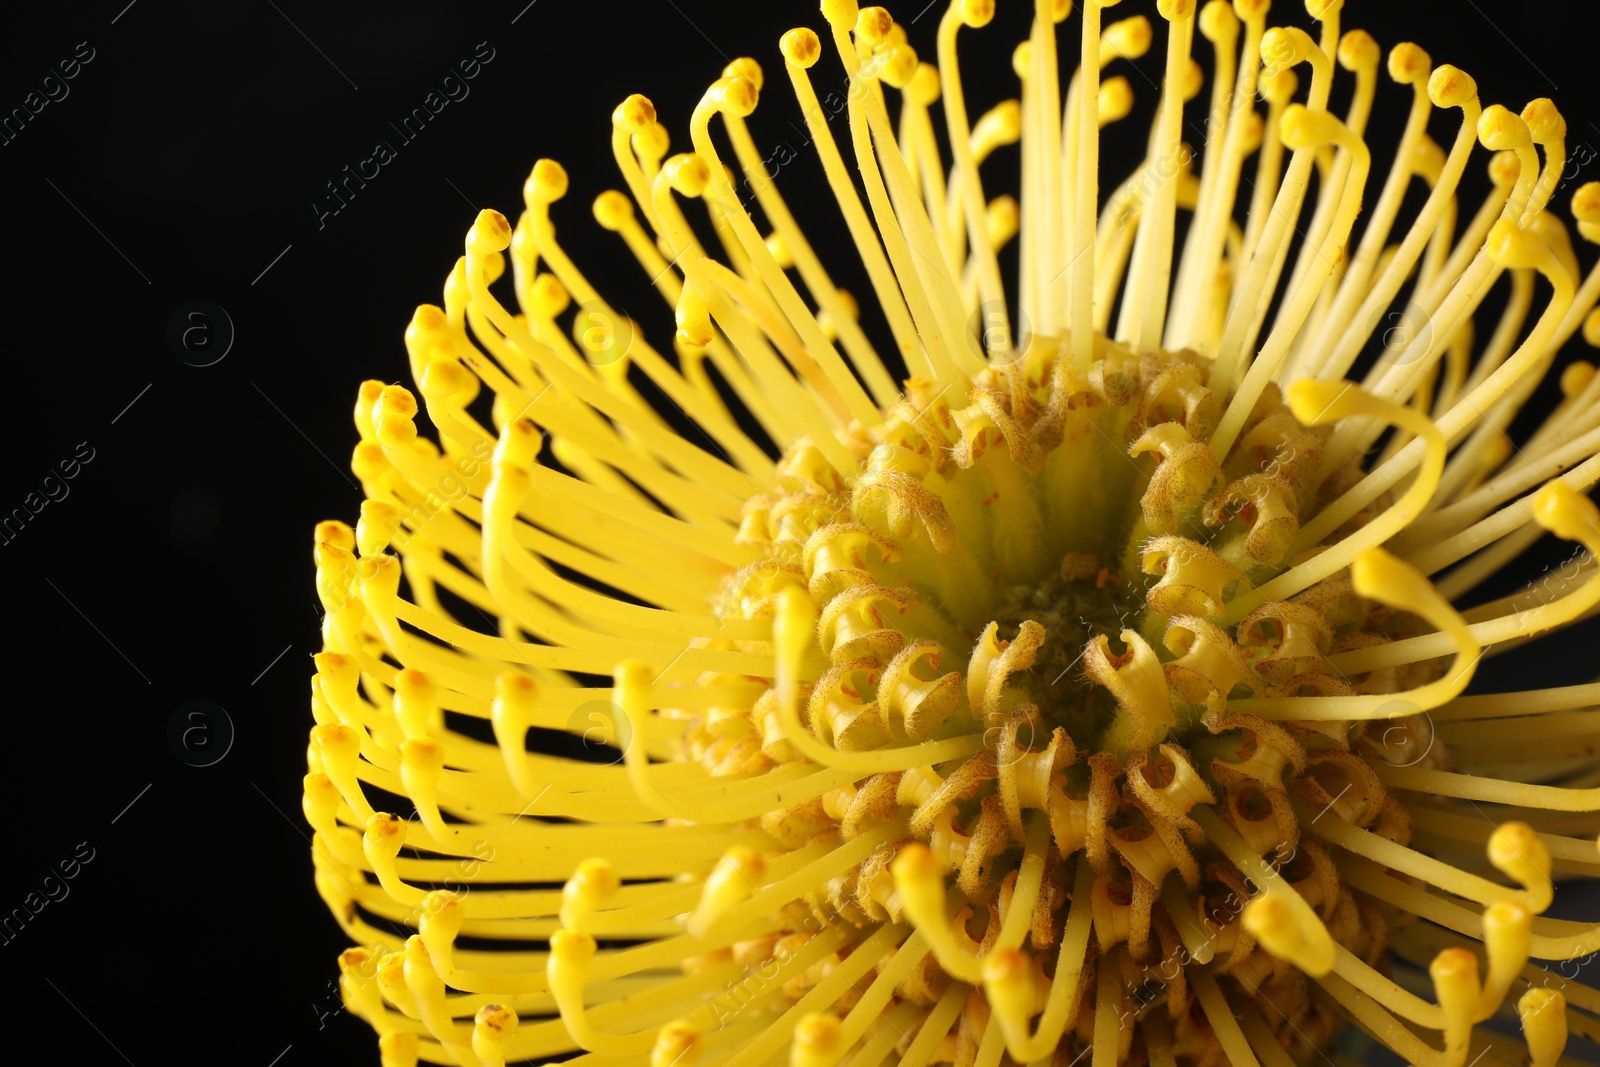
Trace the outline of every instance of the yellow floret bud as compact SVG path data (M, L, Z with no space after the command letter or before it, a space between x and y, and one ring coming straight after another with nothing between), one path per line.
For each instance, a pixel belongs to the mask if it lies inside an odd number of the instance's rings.
M1347 132L1343 123L1326 110L1311 110L1299 104L1291 104L1283 113L1280 123L1280 136L1285 146L1292 150L1322 147L1336 142Z
M827 22L832 26L850 28L855 27L860 9L856 0L822 0L820 11Z
M980 28L987 25L994 18L995 8L994 0L960 0L960 16L964 25L968 28Z
M645 96L638 94L631 94L613 111L613 123L621 127L631 134L640 134L656 122L657 115L653 103Z
M381 865L391 869L393 861L398 855L405 842L406 834L404 821L391 814L379 812L368 818L363 837L363 850L368 860L375 868Z
M698 1028L684 1020L676 1020L665 1025L659 1030L650 1055L649 1067L692 1067L698 1058L702 1045L702 1034Z
M1532 137L1527 124L1517 115L1501 105L1491 104L1483 110L1478 123L1478 136L1481 143L1491 151L1514 150L1532 144Z
M1400 84L1417 84L1427 80L1432 72L1432 61L1428 53L1416 44L1409 42L1402 42L1394 47L1389 54L1387 67L1390 78Z
M832 1067L841 1062L844 1053L848 1051L843 1041L843 1029L837 1017L830 1013L820 1012L807 1015L799 1020L795 1027L789 1060L791 1067Z
M750 897L762 883L765 876L765 862L760 854L748 848L736 847L731 849L719 860L706 880L698 906L685 925L693 936L703 937L709 934L713 926L728 910Z
M379 1047L382 1067L417 1067L419 1060L419 1037L412 1031L392 1031L379 1038Z
M1343 68L1350 71L1364 71L1375 70L1382 56L1380 47L1371 35L1364 30L1354 29L1344 34L1339 43L1337 53L1338 61Z
M1032 64L1032 43L1028 40L1024 40L1017 45L1013 51L1012 58L1012 65L1014 73L1020 78L1026 78L1030 75Z
M1099 88L1099 120L1102 125L1117 121L1127 116L1132 110L1134 102L1134 94L1126 77L1118 75L1102 82Z
M627 195L617 190L607 190L598 195L594 201L593 210L594 217L601 226L609 231L619 231L633 216L633 204Z
M663 163L662 172L669 184L678 194L687 198L698 198L703 194L710 179L709 169L703 158L698 155L685 153L672 156Z
M1491 180L1498 187L1510 187L1515 183L1521 172L1521 164L1515 151L1500 151L1491 156L1488 172Z
M821 55L820 41L816 33L808 28L802 27L789 30L780 38L780 49L787 63L801 69L808 69L817 62Z
M1554 1067L1564 1051L1568 1034L1565 997L1559 992L1550 988L1534 987L1524 993L1516 1004L1530 1056L1530 1067Z
M1488 958L1488 968L1478 1015L1485 1016L1493 1013L1528 960L1532 936L1533 912L1515 901L1499 901L1488 906L1483 913L1483 938Z
M509 247L512 233L511 224L501 212L493 209L483 209L478 215L466 239L468 252L481 255L493 252L500 252Z
M582 990L587 981L597 948L594 938L587 934L564 929L553 932L550 938L550 951L546 965L547 975L552 994L559 1000L567 999L582 1007Z
M344 784L341 779L346 773L352 781L360 747L360 734L350 727L342 724L326 724L313 727L311 733L312 746L322 761L324 772L344 791Z
M1231 6L1224 0L1211 0L1201 9L1198 21L1199 30L1208 41L1219 44L1233 41L1238 33L1239 19Z
M908 915L919 925L938 925L944 921L943 908L944 897L943 870L928 847L920 843L913 842L901 848L892 862L890 869Z
M687 285L681 290L675 310L677 330L676 336L679 343L696 348L703 348L711 343L715 336L714 324L709 310L693 285Z
M1542 487L1533 497L1533 518L1539 525L1567 540L1582 541L1594 538L1600 531L1600 511L1592 500L1563 481L1555 480ZM1545 847L1523 823L1508 823L1499 828L1508 835L1508 841L1529 842L1527 848L1541 850ZM1541 877L1548 877L1548 853L1544 856L1545 872Z
M1025 1033L1026 1024L1034 1009L1033 973L1028 957L1018 950L1000 949L989 954L982 963L982 977L991 1008L1000 1018L1008 1032Z
M1428 598L1436 597L1430 582L1411 566L1395 556L1381 549L1372 549L1358 555L1350 566L1350 580L1356 592L1364 596L1393 604L1412 604Z
M1534 142L1541 145L1548 144L1565 139L1567 132L1566 122L1553 101L1548 98L1538 98L1526 105L1520 116L1528 128Z
M1488 858L1497 869L1522 885L1530 897L1529 906L1535 912L1542 912L1554 897L1551 879L1552 861L1548 849L1535 831L1526 823L1513 821L1499 824L1491 835L1487 847ZM1595 505L1560 482L1550 484L1563 486L1568 494L1588 505L1586 509L1573 508L1573 512L1587 511L1583 518L1592 523L1597 519ZM1562 536L1562 528L1577 515L1566 513L1549 527ZM1540 501L1536 499L1535 506L1536 516L1541 510ZM1556 491L1558 499L1566 495ZM1545 510L1553 506L1546 504Z
M1153 40L1153 29L1147 17L1139 15L1110 24L1104 29L1101 42L1102 58L1107 59L1117 58L1132 59L1140 58L1148 52Z
M1325 929L1319 922L1313 930L1304 924L1304 918L1283 896L1288 890L1267 892L1248 903L1241 916L1242 924L1272 956L1288 961L1312 976L1325 975L1335 963L1335 945Z
M1350 382L1309 379L1302 379L1290 387L1285 396L1297 420L1306 425L1319 425L1340 420L1360 412L1367 406L1365 393Z
M890 87L903 90L910 84L920 66L916 51L908 44L894 45L885 54L885 58L879 70L880 79Z
M1600 223L1600 182L1588 182L1578 188L1573 195L1571 205L1574 216L1581 222L1590 223Z
M1564 397L1570 400L1585 391L1594 378L1596 368L1593 364L1580 360L1574 362L1562 371L1559 384ZM1585 326L1587 341L1587 320Z
M566 194L568 187L568 176L564 168L554 160L540 159L535 164L524 186L524 195L529 204L547 204L559 200Z
M1435 106L1441 108L1449 108L1458 107L1477 96L1477 88L1474 79L1459 68L1449 64L1444 64L1435 69L1429 77L1428 90L1430 99Z
M983 151L976 153L983 156L996 147L1015 143L1021 136L1022 122L1020 101L1012 99L1002 102L981 116L973 127L971 136L975 146L981 146Z
M314 527L314 543L331 545L348 551L356 548L357 543L355 533L346 523L336 520L325 520Z
M473 1052L483 1063L484 1067L504 1067L508 1054L517 1052L512 1039L519 1026L519 1020L515 1011L501 1004L489 1004L479 1009L475 1016L471 1040Z
M759 91L764 85L764 73L758 61L748 56L734 58L723 69L722 73L725 78L742 78L749 82Z
M1281 69L1304 62L1321 50L1307 33L1297 27L1273 27L1263 35L1260 46L1260 54L1263 64L1270 69Z
M707 98L722 109L739 118L748 117L756 108L759 98L759 93L756 85L742 77L721 78L708 90Z
M433 720L439 709L439 688L426 672L411 667L397 673L395 677L394 707L396 717L407 737L426 737Z
M573 929L581 929L586 916L602 907L616 895L621 885L621 878L608 860L596 857L581 861L563 886L563 901L559 915L562 926Z
M869 6L860 9L855 19L854 32L858 40L867 45L874 46L881 44L887 40L894 26L893 18L885 7L878 6Z
M1445 1039L1447 1048L1457 1047L1470 1037L1472 1022L1481 994L1477 958L1466 948L1453 948L1441 951L1430 964L1429 972L1434 983L1436 996L1445 1017Z
M330 832L334 829L340 796L338 789L327 775L321 772L308 774L303 777L302 809L308 822L315 831Z
M1276 69L1265 69L1260 80L1261 95L1271 104L1282 104L1292 98L1298 89L1299 81L1298 76L1291 67L1286 66ZM1260 118L1259 114L1253 114L1249 117Z
M1204 71L1199 62L1191 57L1186 65L1180 92L1181 98L1185 103L1195 98L1203 87L1205 78ZM1194 152L1185 144L1181 149L1180 159L1194 159Z

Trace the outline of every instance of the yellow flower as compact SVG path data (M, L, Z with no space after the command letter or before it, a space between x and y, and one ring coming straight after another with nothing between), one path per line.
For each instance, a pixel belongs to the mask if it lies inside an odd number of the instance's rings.
M1573 334L1600 343L1600 269L1581 280L1571 237L1550 203L1565 164L1565 123L1551 102L1482 107L1471 77L1406 43L1388 53L1386 95L1411 104L1382 184L1363 135L1382 77L1377 43L1340 23L1340 0L1308 0L1321 35L1267 24L1267 0L1160 0L1156 22L1045 0L1014 58L1019 97L974 118L963 100L957 54L962 31L990 21L988 0L955 0L939 20L936 65L918 57L886 10L824 0L825 34L796 29L781 40L781 66L873 292L840 291L789 212L745 123L779 64L736 59L702 97L677 155L649 100L631 95L616 109L611 143L627 192L602 192L593 214L630 248L676 317L670 354L607 305L559 238L552 211L568 190L560 165L536 164L519 221L482 212L436 306L419 307L405 338L417 391L367 381L356 404L360 523L316 527L317 588L326 608L304 792L319 891L356 946L340 957L344 1002L378 1032L383 1065L537 1062L757 1065L1309 1063L1351 1023L1416 1065L1558 1061L1568 1036L1600 1037L1600 995L1569 965L1600 949L1600 925L1543 918L1558 878L1600 874L1599 685L1463 696L1480 658L1594 613L1600 516L1583 492L1600 477L1600 376L1578 361L1559 374L1565 400L1516 443L1506 431ZM1133 108L1128 80L1102 72L1161 41L1166 75L1142 166L1102 199L1097 132ZM1579 553L1525 593L1460 612L1453 605L1548 531ZM1014 196L984 190L983 161L1019 142L1022 181ZM1195 53L1211 58L1204 145L1183 145L1183 103L1206 89ZM1457 202L1458 183L1481 142L1494 186L1482 205ZM1573 197L1579 236L1600 242L1600 184ZM1497 326L1474 331L1474 313L1504 274L1510 294ZM1427 137L1432 112L1460 129L1447 150ZM1515 1011L1520 1041L1482 1025ZM1336 77L1351 82L1342 114L1327 108Z

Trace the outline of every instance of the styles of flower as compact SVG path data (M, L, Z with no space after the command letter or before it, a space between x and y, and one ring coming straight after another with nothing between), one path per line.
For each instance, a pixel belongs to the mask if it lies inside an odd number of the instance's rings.
M1268 22L1268 0L1170 0L1112 22L1106 0L1041 0L1006 78L1015 98L975 117L966 105L958 43L994 14L989 0L953 0L925 58L885 9L824 0L824 31L791 30L770 60L735 59L700 99L679 149L642 95L616 107L610 144L626 190L600 193L593 216L633 253L676 320L670 352L614 311L579 267L587 245L556 229L568 178L552 160L534 166L519 219L481 213L436 305L420 306L405 334L415 390L369 380L355 403L360 521L316 526L317 588L325 606L304 797L319 891L355 945L340 958L343 1003L377 1031L383 1067L558 1062L601 1065L1188 1064L1316 1062L1352 1023L1415 1065L1458 1067L1482 1056L1551 1067L1567 1043L1600 1036L1600 994L1560 967L1600 950L1600 925L1543 918L1559 880L1600 875L1600 685L1467 694L1478 662L1591 615L1600 601L1600 514L1584 494L1600 476L1600 375L1556 356L1573 335L1600 343L1600 268L1585 273L1552 195L1566 168L1566 123L1551 101L1484 106L1471 76L1406 42L1389 50L1343 24L1341 0L1308 0L1317 33ZM871 293L840 290L787 205L746 120L776 81L790 86L826 181ZM1130 116L1134 90L1113 68L1158 44L1166 69L1141 166L1114 188L1100 179L1100 129ZM1455 605L1548 532L1587 551L1562 585L1461 610ZM1406 113L1400 140L1376 162L1364 132L1379 100ZM1558 374L1563 399L1514 444L1507 432L1543 380ZM1578 239L1600 242L1600 184L1572 196ZM1017 151L1020 188L986 189L984 162ZM1459 195L1463 172L1487 161L1492 187L1480 204ZM1183 143L1189 102L1207 115L1203 145ZM1501 1011L1520 1018L1520 1040L1484 1026ZM1499 290L1508 293L1497 323L1474 317ZM816 76L849 85L823 108Z

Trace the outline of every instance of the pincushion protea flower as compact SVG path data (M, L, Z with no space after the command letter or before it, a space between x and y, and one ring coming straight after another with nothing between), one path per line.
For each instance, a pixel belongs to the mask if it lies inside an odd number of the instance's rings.
M1548 531L1594 553L1600 517L1583 493L1600 475L1600 378L1583 362L1561 371L1565 400L1519 445L1505 432L1574 332L1599 341L1600 270L1581 282L1572 242L1550 202L1565 163L1564 122L1551 102L1482 107L1470 76L1402 43L1386 63L1410 114L1380 192L1363 132L1379 86L1379 46L1359 29L1341 34L1340 0L1309 0L1321 36L1267 24L1267 0L1160 0L1167 72L1143 165L1099 206L1098 130L1130 112L1129 83L1102 71L1158 36L1145 14L1105 25L1100 1L1083 5L1077 74L1056 50L1071 4L1044 0L1015 58L1019 98L973 120L962 97L957 39L992 16L986 0L958 0L941 16L936 65L920 60L886 10L825 0L826 33L789 32L780 57L896 351L882 358L787 209L746 126L768 70L740 58L705 93L678 155L646 98L631 95L615 111L612 146L628 192L601 193L594 216L626 243L676 315L675 360L611 310L560 239L550 211L568 189L560 166L537 163L519 222L481 213L437 306L420 307L406 334L413 376L439 443L419 435L417 393L367 381L356 404L361 522L317 526L317 588L326 607L305 792L319 891L357 946L340 957L345 1004L377 1030L383 1063L771 1064L1277 1064L1315 1059L1351 1023L1416 1065L1559 1061L1568 1036L1600 1036L1600 996L1568 964L1600 949L1597 925L1543 918L1557 877L1600 874L1596 685L1463 696L1480 658L1591 614L1600 598L1592 555L1530 593L1460 612L1452 605ZM1195 51L1213 59L1205 145L1183 146L1183 103L1203 91ZM984 158L1020 140L1019 198L984 190ZM1488 148L1493 190L1481 206L1457 202L1477 142ZM1475 333L1472 315L1504 274L1511 294L1495 329ZM1573 198L1579 235L1600 241L1600 185ZM1355 76L1347 112L1327 109L1337 64ZM1360 384L1346 380L1375 330L1385 349ZM999 256L1016 239L1019 283L1005 292ZM848 90L819 97L812 70L832 68ZM1447 151L1428 138L1430 118L1458 128ZM1481 1025L1515 1012L1521 1041ZM936 100L953 160L939 157ZM1413 182L1426 203L1400 221Z

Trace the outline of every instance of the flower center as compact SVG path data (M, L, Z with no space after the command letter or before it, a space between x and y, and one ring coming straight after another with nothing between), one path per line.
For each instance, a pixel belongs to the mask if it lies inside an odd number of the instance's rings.
M1088 367L1070 364L1067 346L1036 336L1015 360L995 360L973 378L962 407L914 378L871 440L848 426L837 432L861 466L847 488L804 439L778 463L774 490L747 501L737 540L761 547L767 558L729 578L716 604L725 619L773 619L776 656L790 658L794 689L780 682L749 709L691 718L682 753L716 774L750 773L800 757L850 773L850 781L816 800L761 816L759 826L790 850L876 837L881 843L806 895L815 921L853 925L911 921L936 949L907 983L931 1004L952 982L983 983L994 1011L1031 1013L1033 993L1007 1003L1006 980L989 974L1022 948L1073 950L1090 961L1120 956L1145 977L1133 996L1139 1008L1194 995L1170 977L1195 957L1306 1011L1272 955L1321 969L1338 945L1366 959L1383 952L1388 926L1378 913L1359 914L1321 845L1301 836L1306 808L1401 839L1408 831L1368 760L1392 757L1365 725L1378 701L1406 723L1406 687L1440 675L1438 663L1354 675L1334 667L1332 655L1377 646L1437 626L1403 574L1356 580L1323 548L1299 551L1300 521L1352 477L1344 465L1322 470L1323 433L1308 427L1330 404L1321 394L1288 401L1269 386L1220 459L1209 448L1223 411L1207 361L1187 351L1136 353L1100 336ZM1285 700L1332 711L1281 725L1270 710ZM1070 900L1086 899L1094 933L1063 922ZM1415 760L1438 766L1444 754L1430 744ZM1246 907L1269 888L1270 905Z
M1145 576L1126 576L1107 566L1097 553L1069 551L1056 573L1045 576L1037 583L1018 585L1006 590L995 613L998 639L1008 642L1017 639L1024 623L1031 620L1043 626L1047 635L1033 665L1012 678L1011 684L1040 711L1041 747L1054 727L1062 727L1073 737L1099 738L1114 716L1118 705L1110 692L1090 679L1084 664L1084 650L1094 638L1103 635L1119 646L1122 629L1136 626L1145 609Z

